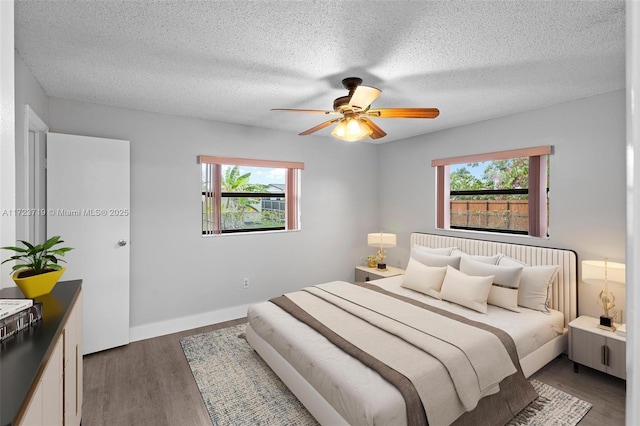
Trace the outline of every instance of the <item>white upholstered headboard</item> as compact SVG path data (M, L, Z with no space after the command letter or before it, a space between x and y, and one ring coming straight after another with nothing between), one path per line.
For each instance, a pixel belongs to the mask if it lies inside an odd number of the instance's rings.
M560 269L559 273L552 286L551 295L549 303L550 307L563 313L565 317L565 327L568 327L568 323L577 317L577 254L571 250L540 247L507 243L471 239L421 233L411 233L411 248L416 244L435 248L446 247L457 247L468 254L490 256L500 253L532 266L541 265L558 265Z

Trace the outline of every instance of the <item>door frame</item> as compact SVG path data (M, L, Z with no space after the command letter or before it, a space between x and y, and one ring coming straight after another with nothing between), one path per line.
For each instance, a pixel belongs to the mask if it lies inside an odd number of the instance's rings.
M46 174L43 169L46 168L45 142L46 134L49 130L49 126L37 115L29 105L25 105L24 112L24 127L22 147L23 152L22 177L24 181L23 195L25 202L25 208L42 210L46 208L46 202L42 205L41 200L46 198L46 188L42 188L40 183ZM32 242L39 243L44 241L38 241L43 235L46 239L46 219L45 215L25 216L22 225L22 230L25 240ZM32 133L35 140L33 144L34 149L30 149L30 139ZM35 219L32 226L31 216ZM34 194L30 193L33 187ZM33 196L34 203L31 202Z

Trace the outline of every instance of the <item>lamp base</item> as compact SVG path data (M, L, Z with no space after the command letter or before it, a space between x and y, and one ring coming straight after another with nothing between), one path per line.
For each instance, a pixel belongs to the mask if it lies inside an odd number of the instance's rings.
M609 331L614 331L617 329L616 328L613 323L613 318L611 317L604 316L600 316L600 321L598 327L598 328L603 329Z
M386 264L384 263L378 263L377 265L377 269L382 271L386 271L387 269Z

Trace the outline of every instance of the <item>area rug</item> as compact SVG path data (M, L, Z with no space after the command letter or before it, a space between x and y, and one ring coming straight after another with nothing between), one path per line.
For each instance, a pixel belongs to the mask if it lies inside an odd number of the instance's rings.
M181 345L214 426L240 425L317 425L318 423L246 341L244 333L246 325L242 324L210 332L181 338ZM575 426L587 413L593 405L536 380L530 380L540 396L510 422L511 426L534 425Z

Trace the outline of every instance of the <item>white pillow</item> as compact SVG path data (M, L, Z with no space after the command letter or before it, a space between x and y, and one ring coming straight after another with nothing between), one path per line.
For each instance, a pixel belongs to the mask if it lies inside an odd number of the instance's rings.
M516 259L512 258L500 253L499 256L500 256L497 263L498 265L507 266L531 266L527 264Z
M552 265L543 265L539 266L530 266L524 268L521 278L518 300L518 305L544 312L549 312L548 303L550 296L550 292L551 286L559 270L558 266Z
M493 282L494 276L480 277L467 275L448 265L446 273L441 289L440 294L441 299L458 304L485 314L487 313L487 299Z
M457 269L459 268L460 258L459 256L448 256L428 253L424 251L419 250L415 250L415 247L411 250L410 257L428 266L440 267L444 267L449 265Z
M451 254L452 250L457 249L457 247L435 248L419 245L414 245L413 250L424 252L432 254L443 255L448 256Z
M528 308L544 312L549 312L548 305L551 286L560 268L556 265L540 265L538 266L525 266L522 272L518 294L518 305ZM498 262L499 265L526 265L516 260L502 255Z
M483 276L494 275L493 283L487 301L487 303L507 309L516 312L520 312L518 305L518 292L523 266L507 266L491 265L473 260L469 257L462 257L460 264L460 271L466 274L474 276Z
M425 265L418 261L410 257L403 279L401 286L407 288L411 289L435 298L440 299L440 290L445 277L447 267L432 267Z
M455 247L451 252L451 256L469 257L474 260L485 263L496 265L501 256L502 255L498 254L491 256L471 255Z

